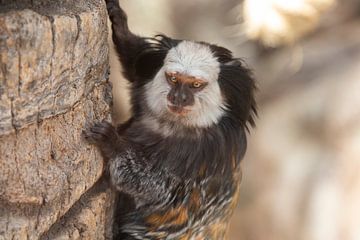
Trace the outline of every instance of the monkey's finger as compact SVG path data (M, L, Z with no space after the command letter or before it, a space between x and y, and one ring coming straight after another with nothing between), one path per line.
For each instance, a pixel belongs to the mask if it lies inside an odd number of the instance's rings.
M88 142L92 144L94 144L98 142L97 139L99 138L95 136L91 131L87 130L83 130L81 134L81 137Z
M94 126L90 128L91 131L95 133L103 134L107 135L111 135L116 131L114 127L110 124L106 122L102 122L102 123L95 124Z

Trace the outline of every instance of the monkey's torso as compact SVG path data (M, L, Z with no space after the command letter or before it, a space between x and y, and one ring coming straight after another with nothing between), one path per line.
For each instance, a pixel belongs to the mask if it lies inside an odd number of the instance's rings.
M213 142L209 139L203 141L193 138L198 144L192 143L188 137L165 138L143 128L136 122L126 130L120 133L128 142L120 154L110 160L110 170L113 184L130 195L138 195L137 192L143 192L142 197L135 199L136 205L130 210L117 216L120 222L115 223L118 230L118 239L210 239L214 240L226 239L229 219L237 203L241 173L238 161L230 158L242 157L243 149L231 147L233 153L220 156L226 145L234 143L216 135L222 133L217 130L208 135L214 137ZM123 172L142 172L144 176L140 179L135 179ZM232 165L226 169L223 164ZM217 166L209 166L209 164L217 164ZM241 140L242 134L237 134ZM210 136L203 136L200 138L207 138ZM134 167L134 162L138 163Z

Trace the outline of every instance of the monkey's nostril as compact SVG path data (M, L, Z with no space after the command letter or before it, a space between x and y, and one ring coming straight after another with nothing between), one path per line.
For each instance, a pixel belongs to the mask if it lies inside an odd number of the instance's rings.
M181 97L182 102L185 103L187 102L187 98L186 94L182 94Z

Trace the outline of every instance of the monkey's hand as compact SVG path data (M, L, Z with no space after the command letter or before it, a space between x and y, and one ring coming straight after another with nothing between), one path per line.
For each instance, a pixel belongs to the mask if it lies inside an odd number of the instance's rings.
M139 51L144 49L144 47L147 43L144 38L136 35L131 32L128 26L128 22L126 13L124 11L119 5L118 0L106 0L106 4L109 17L112 24L112 30L113 34L112 36L115 48L119 56L125 78L132 82L139 78L138 77L135 68L135 64Z
M88 127L82 132L83 136L88 142L97 146L101 150L103 154L106 159L110 159L114 157L120 151L124 144L124 140L119 136L115 128L108 122L103 121L98 123L97 123L90 127Z

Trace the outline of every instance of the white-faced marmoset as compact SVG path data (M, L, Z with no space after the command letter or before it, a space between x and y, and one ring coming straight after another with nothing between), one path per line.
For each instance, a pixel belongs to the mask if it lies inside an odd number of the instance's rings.
M98 146L107 161L111 183L119 192L118 206L113 229L114 239L172 239L185 240L196 239L219 240L226 239L229 219L237 203L241 173L239 164L246 150L246 130L253 125L256 108L254 97L255 84L250 72L228 49L210 43L174 39L161 34L152 38L136 36L129 30L126 15L116 0L107 0L107 9L112 25L114 44L123 68L123 74L131 83L131 94L132 118L126 123L116 128L106 122L98 123L84 131L85 138Z

